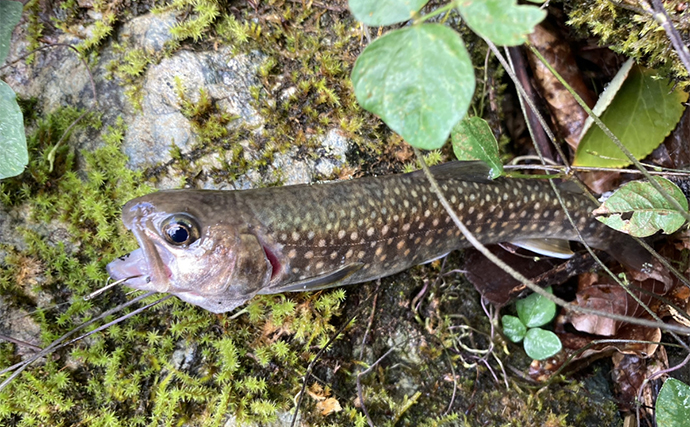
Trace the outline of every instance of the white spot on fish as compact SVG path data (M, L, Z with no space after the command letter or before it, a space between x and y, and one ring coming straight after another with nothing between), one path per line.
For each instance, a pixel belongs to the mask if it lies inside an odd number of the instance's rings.
M293 241L297 241L301 238L300 237L299 233L295 232L294 233L293 231L292 236Z

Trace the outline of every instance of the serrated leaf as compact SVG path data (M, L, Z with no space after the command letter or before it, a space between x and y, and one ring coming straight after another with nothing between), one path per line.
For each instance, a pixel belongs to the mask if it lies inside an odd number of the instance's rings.
M12 33L15 27L20 21L23 8L22 2L4 0L0 0L0 65L3 64L9 52L9 46Z
M503 331L507 338L516 343L520 342L525 336L527 329L520 319L514 316L508 315L504 315L502 318Z
M635 65L605 112L600 115L601 119L637 159L642 159L652 152L676 126L684 110L683 103L688 100L688 94L680 90L673 90L673 84L667 79L658 77L654 71ZM631 163L598 126L592 126L584 135L578 146L573 164L577 166L608 167L622 167Z
M16 100L16 96L12 89L4 82L0 80L0 179L15 176L21 173L28 162L28 157L23 120L23 116Z
M556 305L557 304L538 294L534 293L527 297L516 301L516 307L519 319L529 328L533 328L542 326L550 322L554 317L556 313ZM552 287L545 288L547 292L552 293Z
M680 228L685 222L683 216L648 182L641 182L635 181L624 185L615 192L597 209L593 213L599 221L619 231L638 237L647 237L661 230L667 234L671 234ZM654 177L655 181L687 210L688 202L682 191L674 184L666 179L659 177Z
M464 20L473 31L498 45L513 46L523 44L526 40L527 35L534 31L534 27L546 17L546 11L534 6L526 5L517 5L517 0L460 0L457 7Z
M369 26L384 26L406 21L411 19L413 13L419 11L429 0L348 0L350 10L357 20Z
M656 422L659 427L683 427L687 426L690 415L690 386L674 378L669 378L663 385L657 397L656 406Z
M465 118L455 125L451 133L451 140L455 156L459 160L483 160L490 168L490 175L491 179L495 179L503 174L503 166L500 160L497 142L488 124L484 119L475 116Z
M438 149L444 144L452 128L466 113L473 95L475 86L475 76L471 61L463 43L458 34L449 28L438 24L423 24L392 31L371 43L357 59L351 76L357 99L363 108L378 115L393 130L398 133L410 144L421 149Z
M527 331L523 344L526 354L533 359L538 360L544 360L557 354L562 348L562 344L557 335L550 331L544 330L540 328L534 328Z

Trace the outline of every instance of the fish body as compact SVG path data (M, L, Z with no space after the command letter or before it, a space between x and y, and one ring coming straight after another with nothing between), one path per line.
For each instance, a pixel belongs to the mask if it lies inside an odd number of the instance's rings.
M366 178L315 185L300 185L237 191L187 190L161 191L129 201L123 208L123 222L135 235L140 245L139 249L110 263L107 270L114 279L136 276L125 283L130 287L169 293L214 312L230 311L258 294L313 290L368 281L393 274L444 255L453 250L470 246L433 193L424 175L419 171L406 174ZM566 217L549 183L544 180L506 179L489 180L486 166L478 162L452 162L430 168L444 194L462 221L477 238L485 244L533 239L550 239L578 240L577 234ZM586 242L596 248L607 249L625 237L596 221L590 214L597 205L580 192L563 190L560 194Z

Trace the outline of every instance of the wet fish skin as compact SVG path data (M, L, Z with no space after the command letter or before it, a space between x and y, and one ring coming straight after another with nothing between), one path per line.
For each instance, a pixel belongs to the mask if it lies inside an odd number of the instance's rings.
M140 249L107 265L110 275L115 279L136 275L142 276L128 281L127 285L138 289L172 293L184 300L214 312L224 312L234 309L255 295L318 289L367 281L390 275L469 245L443 208L421 172L375 177L315 185L301 185L240 191L183 190L161 191L129 201L123 209L123 222L137 237ZM506 179L488 180L486 166L478 162L452 162L431 168L445 195L465 225L485 244L516 240L550 238L577 240L577 234L568 221L549 183L541 180ZM585 241L593 247L607 250L629 238L606 227L589 215L596 205L582 193L564 190L561 194ZM177 238L194 232L199 238L187 244L175 245L165 234L171 223ZM177 221L190 229L182 232Z

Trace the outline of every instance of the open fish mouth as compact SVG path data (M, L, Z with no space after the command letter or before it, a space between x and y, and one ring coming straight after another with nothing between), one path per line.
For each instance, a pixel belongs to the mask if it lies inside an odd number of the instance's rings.
M153 280L150 266L144 251L140 248L133 251L112 261L107 265L106 269L108 273L113 280L120 280L127 279L123 284L132 288L144 291L161 291L161 286ZM164 251L157 251L162 258L167 258L171 255ZM169 278L171 273L164 260L163 265Z

